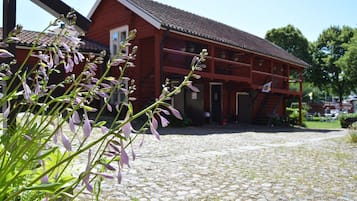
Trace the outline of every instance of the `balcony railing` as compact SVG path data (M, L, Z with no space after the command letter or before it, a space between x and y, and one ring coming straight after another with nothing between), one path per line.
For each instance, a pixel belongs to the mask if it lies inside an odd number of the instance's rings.
M254 60L246 57L245 59L240 60L230 57L225 57L214 55L209 55L205 63L206 67L199 73L202 77L210 79L217 79L229 81L245 82L251 84L252 88L259 89L266 83L272 81L272 92L282 93L297 94L300 92L294 88L290 88L289 84L288 67L282 65L273 67L273 64L268 61L261 62L259 59ZM193 52L189 52L184 48L181 49L165 47L163 50L163 61L164 71L169 73L186 74L190 69L192 58L199 55Z

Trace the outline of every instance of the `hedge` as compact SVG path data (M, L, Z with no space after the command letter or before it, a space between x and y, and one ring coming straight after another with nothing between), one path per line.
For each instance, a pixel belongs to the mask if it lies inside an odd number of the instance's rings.
M354 114L342 114L339 119L340 120L340 124L342 128L347 128L351 126L353 124L351 123L357 122L357 113L352 113Z

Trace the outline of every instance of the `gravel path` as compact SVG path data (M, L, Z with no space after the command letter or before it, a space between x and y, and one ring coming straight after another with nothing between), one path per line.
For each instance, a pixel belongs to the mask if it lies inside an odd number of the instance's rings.
M131 162L131 168L124 170L122 184L118 184L114 181L109 181L104 184L102 200L233 200L339 200L357 200L357 144L347 143L345 130L333 131L315 131L287 130L283 132L276 130L258 130L254 132L237 131L233 129L195 128L162 130L162 133L171 135L161 135L161 141L157 141L153 136L146 134L143 148L138 147L139 139L135 144L137 159ZM181 133L189 133L197 135L176 135Z

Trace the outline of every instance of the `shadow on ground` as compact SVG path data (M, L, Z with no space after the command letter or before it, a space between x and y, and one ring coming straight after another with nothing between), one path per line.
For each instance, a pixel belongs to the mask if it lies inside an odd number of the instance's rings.
M276 133L289 132L293 132L297 133L302 132L329 133L344 130L342 129L309 129L301 127L294 127L284 126L272 127L265 125L245 124L239 123L241 124L229 124L225 125L215 124L207 124L200 126L179 127L175 127L159 128L158 132L162 135L174 134L183 135L199 135L222 134L230 134L248 132ZM132 122L134 128L136 129L140 127L146 119L144 118L139 119ZM104 120L109 123L107 125L109 127L113 119L109 116L104 116L99 120Z
M248 132L276 133L289 132L296 132L294 133L305 132L327 133L339 131L343 129L310 129L299 127L271 127L259 125L247 124L230 124L226 125L206 125L194 127L180 127L174 128L176 127L160 128L158 132L162 135L172 134L187 135L199 135L222 134L228 134Z

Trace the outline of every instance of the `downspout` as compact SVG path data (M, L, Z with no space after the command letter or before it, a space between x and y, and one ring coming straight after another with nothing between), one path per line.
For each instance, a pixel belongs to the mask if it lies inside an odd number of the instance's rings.
M163 76L164 68L163 70L164 66L163 64L164 50L163 52L164 48L165 40L167 37L170 31L170 28L169 27L165 27L166 29L161 40L160 45L160 73L161 71L160 76L160 83L163 83L164 79L164 74Z
M300 90L299 97L299 123L301 127L303 123L302 110L302 102L303 88L302 83L303 79L301 69L299 72L299 83L300 87L299 85Z

